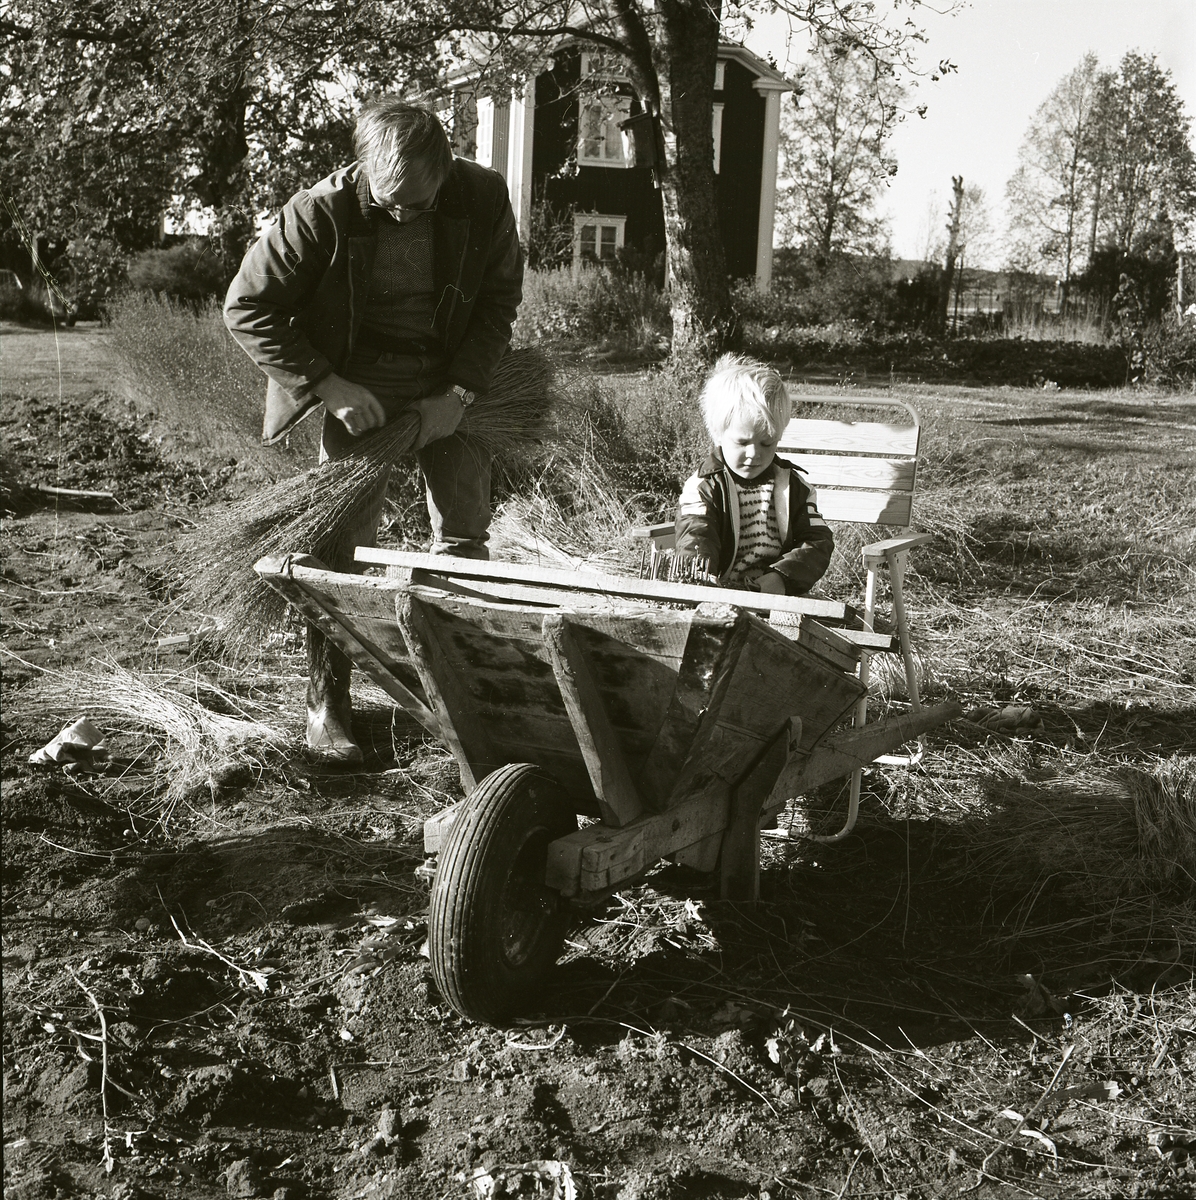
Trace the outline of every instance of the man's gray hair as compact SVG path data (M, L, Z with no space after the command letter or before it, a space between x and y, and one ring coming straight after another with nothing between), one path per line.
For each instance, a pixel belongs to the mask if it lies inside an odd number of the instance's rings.
M405 170L409 172L417 163L432 182L442 183L451 170L452 152L445 130L434 113L426 108L408 103L393 95L384 95L370 99L360 112L355 129L355 147L358 158L365 163L372 177L380 181L392 182Z

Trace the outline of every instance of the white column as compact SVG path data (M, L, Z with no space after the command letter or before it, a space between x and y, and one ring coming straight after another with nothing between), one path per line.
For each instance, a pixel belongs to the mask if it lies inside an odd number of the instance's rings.
M763 293L770 289L773 260L773 244L780 123L781 91L771 87L765 93L765 113L756 264L756 289Z
M494 100L488 96L478 96L477 101L476 160L480 166L493 167L494 109Z
M521 95L512 95L507 171L506 175L512 206L521 238L525 243L529 233L532 193L532 164L534 133L535 81L533 77L527 83Z

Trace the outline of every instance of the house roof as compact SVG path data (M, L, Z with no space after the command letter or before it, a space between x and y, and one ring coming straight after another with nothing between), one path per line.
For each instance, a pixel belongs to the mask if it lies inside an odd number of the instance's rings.
M718 59L738 62L756 76L752 86L759 91L785 91L794 90L796 85L768 63L743 46L735 43L720 43L718 50Z
M741 44L724 42L719 44L717 53L720 60L737 62L754 75L753 86L758 91L788 91L796 89L796 84L768 63ZM473 55L448 70L445 80L451 87L457 87L477 78L481 72L487 52L479 42ZM558 51L569 46L585 47L587 43L582 39L565 36L551 45L551 51Z

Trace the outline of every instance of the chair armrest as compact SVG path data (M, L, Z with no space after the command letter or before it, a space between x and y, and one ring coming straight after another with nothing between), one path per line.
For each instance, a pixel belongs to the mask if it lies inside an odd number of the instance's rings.
M935 539L932 533L918 533L905 535L866 545L861 550L864 566L869 569L884 564L888 553L898 553L916 546L929 543Z
M675 532L674 522L668 522L648 526L634 527L630 530L631 537L642 539L655 539L663 535L669 535Z

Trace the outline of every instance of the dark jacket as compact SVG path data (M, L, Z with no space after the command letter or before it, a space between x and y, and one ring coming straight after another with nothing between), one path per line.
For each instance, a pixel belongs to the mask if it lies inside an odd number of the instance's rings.
M224 312L226 324L235 339L269 378L263 438L268 443L281 438L318 400L312 389L332 372L343 373L360 326L372 272L378 220L389 219L371 205L366 170L356 162L294 196L249 251L228 291ZM448 359L448 381L484 394L507 345L521 295L523 263L516 225L503 177L468 160L456 159L439 194L433 222L434 332Z
M726 466L716 448L683 488L675 523L677 553L707 558L721 581L734 564L738 544L739 524L738 486L734 475ZM828 570L834 543L831 531L818 511L815 489L801 480L799 467L777 457L770 468L774 473L774 504L782 547L781 557L768 568L784 577L787 595L804 593Z

